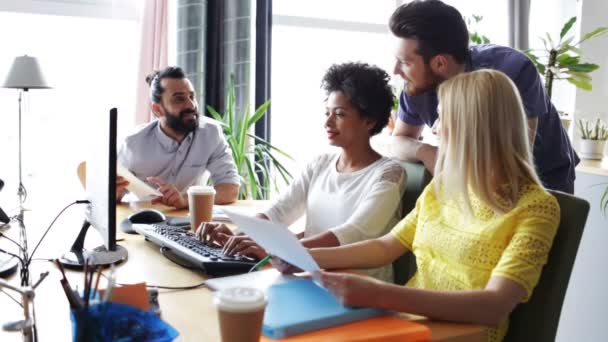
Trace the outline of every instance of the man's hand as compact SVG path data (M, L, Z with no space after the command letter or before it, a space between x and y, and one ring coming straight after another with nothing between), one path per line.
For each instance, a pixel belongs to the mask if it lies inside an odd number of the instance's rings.
M214 200L215 204L224 205L232 203L236 201L238 197L239 189L239 185L235 184L224 183L220 183L215 185L214 187L216 191L215 199Z
M324 287L334 294L344 306L359 307L374 306L374 293L378 293L383 283L370 277L352 274L327 272L321 271L319 276Z
M164 195L161 197L159 197L152 200L153 204L161 203L168 206L174 207L178 209L183 209L188 207L188 199L184 195L180 193L174 185L166 183L163 179L156 177L147 177L146 180L152 183L159 187L158 190Z
M126 191L126 187L130 184L129 183L124 177L120 176L117 175L116 180L116 198L118 203L121 200L124 195Z

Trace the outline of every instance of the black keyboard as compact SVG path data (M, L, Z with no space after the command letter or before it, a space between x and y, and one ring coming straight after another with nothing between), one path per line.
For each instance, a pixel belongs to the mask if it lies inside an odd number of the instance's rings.
M133 228L139 233L145 236L146 240L150 241L169 250L173 254L200 268L206 273L210 275L219 275L235 273L243 273L247 272L256 264L256 260L243 256L233 256L222 254L222 248L215 245L208 244L199 240L189 231L189 227L180 227L161 224L133 224Z

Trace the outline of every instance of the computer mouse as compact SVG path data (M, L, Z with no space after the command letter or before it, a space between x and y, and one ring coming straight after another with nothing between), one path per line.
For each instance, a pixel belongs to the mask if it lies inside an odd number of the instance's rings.
M133 229L132 224L149 224L165 222L166 218L164 214L158 210L152 209L145 209L130 215L120 223L119 227L123 232L131 234L137 234L137 232Z

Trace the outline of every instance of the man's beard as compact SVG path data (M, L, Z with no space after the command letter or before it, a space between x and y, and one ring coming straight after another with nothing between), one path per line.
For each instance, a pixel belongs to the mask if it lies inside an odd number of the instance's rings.
M409 96L417 96L436 89L445 79L437 74L434 73L429 66L425 66L425 78L427 81L422 85L417 86L410 82L406 82L404 89L405 93Z
M199 113L194 109L187 109L182 111L178 114L171 113L163 106L165 113L166 123L171 129L177 133L187 134L195 130L199 125ZM192 119L184 120L185 116L189 114L195 114L193 121Z

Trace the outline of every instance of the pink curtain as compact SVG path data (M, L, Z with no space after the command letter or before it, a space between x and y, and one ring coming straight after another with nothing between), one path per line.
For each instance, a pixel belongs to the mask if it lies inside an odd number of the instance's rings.
M149 86L145 81L145 77L154 70L158 70L167 66L168 62L168 0L145 0L142 21L142 28L140 54L140 60L137 81L137 85L135 123L137 125L151 121L154 117L151 111L149 92Z

